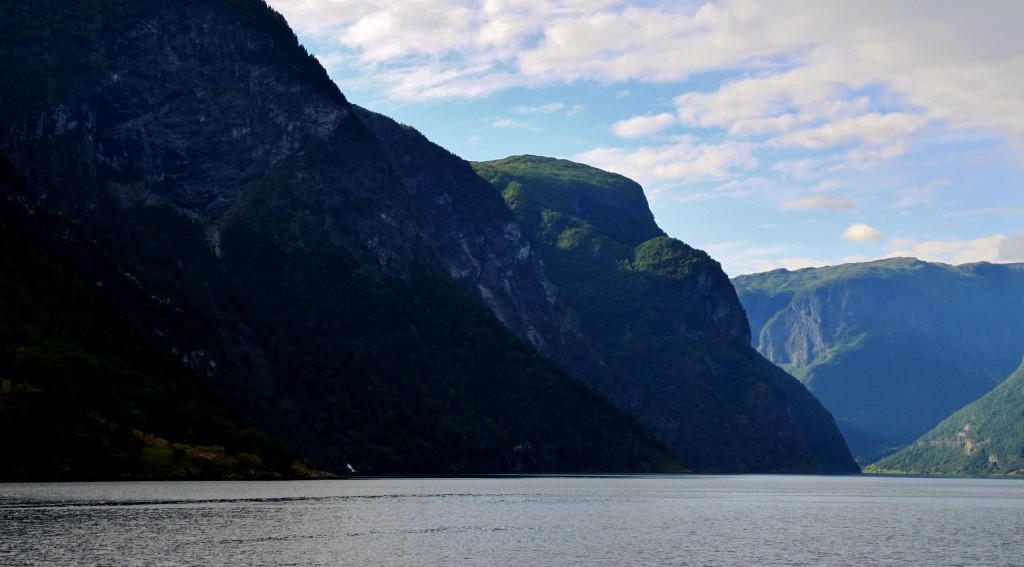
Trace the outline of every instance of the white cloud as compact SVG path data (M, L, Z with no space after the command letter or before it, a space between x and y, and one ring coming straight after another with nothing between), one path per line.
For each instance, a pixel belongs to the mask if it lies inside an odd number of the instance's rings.
M524 129L530 127L529 123L523 121L505 118L495 120L490 124L494 128L513 128Z
M640 116L617 122L612 125L612 131L616 136L624 138L636 138L646 136L663 130L675 124L677 120L673 114L665 113L651 116Z
M885 239L884 233L865 224L855 223L847 228L842 234L842 238L852 241L860 242L875 241Z
M776 143L783 145L793 145L811 149L821 149L856 142L865 142L873 146L885 146L905 139L923 126L926 121L923 117L901 113L880 114L876 113L869 113L853 117L838 119L817 127L786 132L776 138Z
M869 0L854 3L843 0L724 0L706 3L645 3L637 7L626 1L542 0L414 0L387 4L376 0L270 0L302 34L315 38L322 50L347 52L349 64L376 69L393 97L405 99L481 96L515 86L571 82L582 79L604 82L671 82L709 71L741 71L746 76L725 82L709 92L686 94L677 99L680 119L691 123L721 127L738 136L771 135L781 143L816 148L859 142L876 148L873 152L850 155L863 163L901 155L911 138L925 128L981 129L1002 132L1024 149L1024 113L1019 111L1024 84L1024 37L1017 28L1024 19L1024 2L997 0L984 3ZM426 80L414 70L425 68L434 79L426 91L413 88ZM339 61L331 53L324 60Z
M877 148L863 148L849 151L846 155L850 165L857 168L866 169L891 160L903 155L907 149L906 142L900 141L883 147Z
M886 255L890 257L903 256L909 256L918 258L922 260L940 262L956 265L960 264L985 261L994 262L999 260L1001 245L1007 237L999 234L967 240L935 240L922 242L907 238L899 239L893 239L890 244L892 250Z
M824 209L835 210L843 210L854 209L856 206L852 199L848 197L834 197L823 194L819 194L813 196L784 203L781 208L785 210Z
M736 170L754 168L758 162L751 154L752 145L740 142L727 142L719 144L700 144L688 137L679 137L672 142L658 146L649 146L632 149L601 147L577 155L572 159L603 169L627 176L645 185L669 181L702 178L726 178Z
M1024 262L1024 230L1019 230L1010 237L1006 237L999 242L997 253L997 259L1002 262Z
M786 160L777 162L772 168L772 170L781 172L792 177L799 178L807 176L811 171L813 167L813 161L810 159L803 159L801 160Z
M623 1L527 0L521 2L453 0L415 0L387 4L372 0L271 0L301 33L317 38L329 49L348 49L361 65L417 68L428 62L443 73L487 65L493 70L475 77L486 83L490 74L510 72L518 85L579 80L661 82L678 81L706 71L749 71L749 77L679 101L683 118L722 125L734 132L794 132L794 143L827 144L839 139L865 139L877 145L920 127L927 121L940 121L951 127L996 129L1024 139L1024 113L1019 113L1020 93L1024 91L1024 37L1017 28L1024 17L1024 3L994 0L981 6L965 2L908 2L824 0L810 3L800 0L724 0L692 8L677 3L639 7ZM893 116L869 110L884 92L904 102ZM466 83L448 90L450 96L477 96L488 89ZM821 119L841 121L829 129ZM880 92L857 94L867 86ZM416 95L406 89L394 94Z

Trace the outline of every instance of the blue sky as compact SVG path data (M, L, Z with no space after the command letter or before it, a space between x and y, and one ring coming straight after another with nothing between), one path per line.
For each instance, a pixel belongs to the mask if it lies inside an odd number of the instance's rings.
M707 2L639 0L488 0L472 2L456 0L270 0L353 102L417 128L429 138L468 160L490 160L523 153L570 159L626 175L642 184L659 224L670 235L711 253L732 276L783 267L792 269L904 255L948 263L1024 261L1024 33L1024 1L730 0Z

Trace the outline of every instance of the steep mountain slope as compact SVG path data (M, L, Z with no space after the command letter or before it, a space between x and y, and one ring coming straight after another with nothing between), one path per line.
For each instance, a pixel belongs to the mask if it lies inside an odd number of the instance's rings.
M1017 366L1024 337L1024 265L970 264L956 267L903 258L790 272L783 270L734 278L734 283L756 333L754 343L762 354L800 379L835 416L855 455L863 462L871 462L915 440L944 418L992 389Z
M540 257L510 209L492 185L477 175L470 164L429 141L414 129L368 110L355 107L357 115L374 133L406 188L417 216L451 277L484 304L515 334L547 354L560 353L565 360L577 360L583 365L600 360L600 354L580 331L578 319L561 298L558 289L549 279Z
M178 339L200 335L170 307L152 298L104 256L70 221L36 206L5 159L0 156L0 380L0 429L7 440L0 468L0 480L26 480L238 476L293 475L293 455L283 443L245 425L244 417L211 389L200 376L142 329L147 326L173 341L178 352L190 352L194 342ZM191 447L181 445L182 441L223 447L206 453L217 458L190 459ZM159 450L153 434L179 441L178 450Z
M640 187L629 179L568 161L530 156L474 164L474 168L500 191L529 236L560 296L579 324L567 335L584 337L602 354L600 361L549 349L553 359L604 393L663 438L680 459L700 471L844 471L857 470L831 417L797 381L764 360L749 345L749 328L733 288L717 263L704 253L666 236L656 225ZM567 339L564 332L546 344Z
M1024 361L1021 366L1007 379L988 394L958 411L909 446L873 465L872 470L879 472L896 472L916 474L954 474L961 475L1024 474Z
M565 374L518 339L450 277L407 192L377 140L314 59L301 48L281 17L259 0L145 1L86 0L72 3L3 5L0 19L11 24L0 49L0 94L7 103L0 113L0 154L6 154L34 197L45 206L66 214L147 292L177 311L192 330L189 349L176 348L177 335L146 329L251 418L318 463L337 470L486 472L514 471L653 470L672 465L671 455L631 418L589 388ZM105 299L127 309L113 294Z

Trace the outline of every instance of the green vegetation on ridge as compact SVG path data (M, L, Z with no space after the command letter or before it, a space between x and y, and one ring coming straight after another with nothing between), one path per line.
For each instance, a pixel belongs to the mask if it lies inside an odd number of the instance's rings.
M1008 378L985 396L957 411L908 447L870 466L868 470L872 472L918 474L981 475L1024 475L1024 360L1021 366Z
M579 164L548 158L521 156L473 165L481 175L500 191L542 253L547 272L603 356L601 363L584 370L582 377L633 414L668 444L678 457L699 471L856 471L830 418L795 380L765 362L747 345L749 329L733 290L719 264L703 252L664 235L653 220L640 187L622 177Z

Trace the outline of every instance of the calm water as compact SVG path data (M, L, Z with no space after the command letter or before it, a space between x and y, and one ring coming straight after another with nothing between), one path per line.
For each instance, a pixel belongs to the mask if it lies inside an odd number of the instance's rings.
M0 565L516 565L1024 565L1024 481L973 479L775 476L613 476L440 479L378 479L300 482L221 482L38 484L0 484Z

